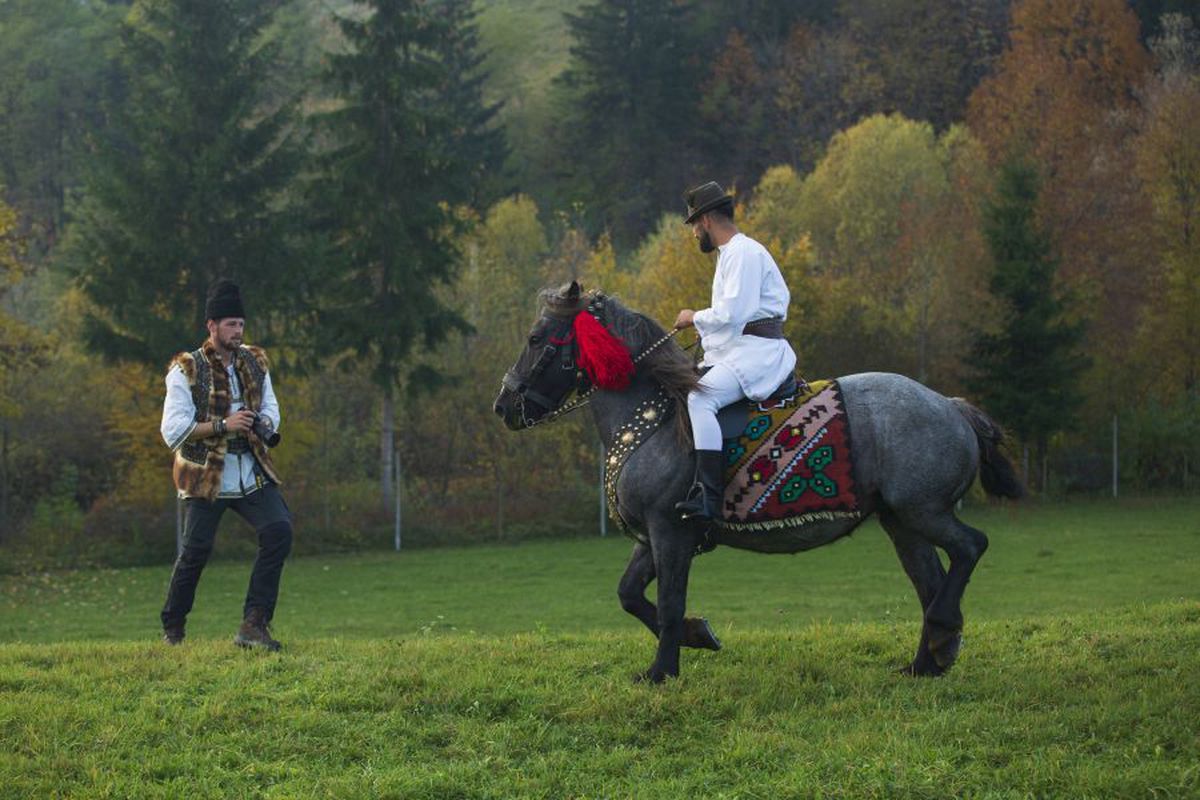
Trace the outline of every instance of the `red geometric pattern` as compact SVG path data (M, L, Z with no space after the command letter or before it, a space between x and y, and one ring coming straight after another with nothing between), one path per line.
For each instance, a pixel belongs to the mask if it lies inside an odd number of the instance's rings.
M759 529L789 527L815 520L860 516L850 454L850 431L837 381L820 381L808 385L803 393L786 399L772 408L752 402L748 421L740 436L724 441L727 462L725 499L721 527Z

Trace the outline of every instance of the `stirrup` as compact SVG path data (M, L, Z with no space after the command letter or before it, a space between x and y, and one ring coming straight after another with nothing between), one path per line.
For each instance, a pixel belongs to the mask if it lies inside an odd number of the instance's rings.
M699 520L711 520L715 517L714 510L715 504L709 496L710 492L701 482L697 481L690 487L685 499L675 504L674 509L680 513L682 519L686 521Z

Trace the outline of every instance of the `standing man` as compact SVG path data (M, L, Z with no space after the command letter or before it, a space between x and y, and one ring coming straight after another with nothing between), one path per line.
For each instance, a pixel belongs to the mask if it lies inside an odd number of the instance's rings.
M739 232L734 222L733 198L716 182L708 182L684 194L688 212L684 223L690 225L703 253L719 249L709 309L679 311L675 328L696 327L705 354L700 366L709 367L687 399L697 459L696 480L685 499L675 506L684 519L708 520L720 517L724 466L723 440L717 417L718 409L742 399L761 400L770 396L794 371L797 357L782 333L791 295L772 256L760 243Z
M252 571L241 624L233 642L241 647L280 650L280 643L272 638L268 627L274 613L283 563L290 550L293 536L290 515L278 488L279 480L263 440L275 440L280 417L264 350L243 344L245 317L238 286L223 278L211 285L206 304L208 339L195 351L177 354L169 367L160 433L175 455L173 478L186 507L183 549L175 564L161 616L164 641L175 646L184 639L186 616L191 610L199 578L211 552L220 518L230 508L255 528L258 540L258 554Z

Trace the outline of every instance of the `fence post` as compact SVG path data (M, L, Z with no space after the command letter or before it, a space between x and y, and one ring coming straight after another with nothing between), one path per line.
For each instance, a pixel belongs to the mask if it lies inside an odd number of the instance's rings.
M1114 412L1112 423L1112 494L1113 498L1118 498L1119 480L1118 439L1118 416Z
M395 504L394 525L394 548L396 552L401 551L402 539L402 490L400 448L395 448L393 452L394 470L393 468Z

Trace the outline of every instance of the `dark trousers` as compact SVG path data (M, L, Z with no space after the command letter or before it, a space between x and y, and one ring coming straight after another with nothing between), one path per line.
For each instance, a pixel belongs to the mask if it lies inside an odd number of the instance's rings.
M183 623L192 606L200 576L212 551L219 522L227 508L232 509L255 528L258 540L258 553L253 568L243 610L244 615L252 608L265 609L268 621L273 617L284 560L292 547L292 531L290 514L276 485L268 484L261 489L241 498L220 499L210 502L200 498L186 498L186 512L182 552L175 563L161 617L164 626Z

